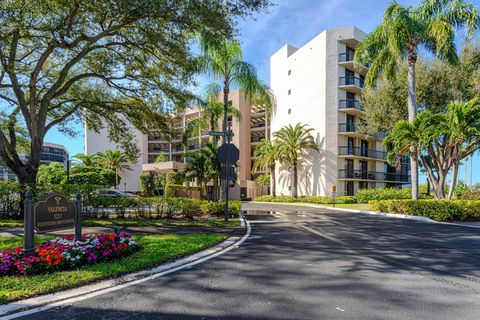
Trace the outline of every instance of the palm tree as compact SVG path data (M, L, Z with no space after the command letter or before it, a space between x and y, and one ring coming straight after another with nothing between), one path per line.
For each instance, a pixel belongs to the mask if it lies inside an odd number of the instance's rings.
M209 159L205 156L204 152L200 151L201 152L190 152L186 154L188 158L186 167L184 173L188 176L196 178L198 186L204 186L206 190L206 185L208 181L207 176L209 168L208 165Z
M241 46L237 41L225 39L213 39L204 36L200 40L202 55L197 58L197 67L199 72L211 76L218 82L210 87L210 91L220 92L223 89L223 131L227 130L228 115L229 97L230 87L234 86L241 90L247 98L252 98L256 93L260 93L266 88L258 78L254 66L243 60Z
M217 95L209 94L206 99L197 99L198 107L201 115L187 124L182 136L182 142L186 148L188 144L188 138L190 138L198 135L200 139L202 129L208 129L211 131L217 131L218 127L219 121L223 113L223 103L219 102L217 98ZM227 109L227 114L230 115L239 120L241 119L241 112L236 108L231 105L229 105ZM212 141L218 142L218 137L210 137Z
M99 158L98 154L86 154L80 153L75 155L71 157L75 159L77 164L80 164L84 166L94 167L98 165L99 163Z
M261 169L268 169L270 174L270 178L271 192L272 196L276 197L275 174L275 164L278 159L278 146L276 142L271 140L263 139L255 146L254 155L255 158L253 168L253 172L255 173Z
M292 194L295 199L298 195L298 163L309 151L319 151L318 147L311 133L314 129L303 124L297 123L294 128L292 125L285 126L278 131L273 133L278 147L278 158L281 162L291 164L293 171L293 189Z
M205 165L206 163L206 181L213 181L213 188L214 192L213 197L214 197L214 201L218 201L219 197L219 184L221 169L221 165L216 156L218 149L218 144L209 142L202 147L201 152L206 160Z
M125 153L118 150L108 150L103 153L98 154L101 164L108 169L113 170L116 174L116 183L115 187L117 188L119 183L118 178L121 171L128 170L132 170L128 163L128 159Z
M455 189L461 160L470 156L479 148L480 138L480 98L475 98L465 103L459 102L451 102L448 107L448 112L446 118L445 130L448 130L448 151L449 155L452 159L452 163L453 169L448 196L448 200L452 198Z
M387 6L381 24L371 33L367 36L357 49L355 55L355 61L361 64L371 63L366 79L366 86L372 86L382 73L386 78L392 78L396 71L399 64L405 61L408 63L408 96L407 101L409 122L413 122L417 112L416 89L416 73L415 69L419 46L423 47L428 51L434 54L440 59L453 64L458 63L458 59L455 41L455 28L466 26L469 34L473 35L479 25L479 11L473 4L459 0L425 0L417 7L403 6L394 1ZM418 199L418 159L414 157L415 152L411 152L412 199Z

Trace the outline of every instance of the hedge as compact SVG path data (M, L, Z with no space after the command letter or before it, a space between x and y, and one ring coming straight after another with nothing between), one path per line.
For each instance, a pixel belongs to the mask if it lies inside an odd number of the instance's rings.
M201 205L201 210L203 214L211 216L223 216L225 213L225 202L210 202L204 201ZM229 212L231 215L235 215L235 216L239 214L241 210L241 201L229 201Z
M357 190L356 195L357 199L359 203L367 203L374 200L394 200L411 199L411 188L395 189L397 188L379 188L377 189L363 189ZM428 196L424 193L420 192L418 196L422 199L432 199L434 195Z
M391 213L398 213L407 215L422 216L438 221L476 221L480 220L480 201L458 200L391 200L381 200L377 201L369 201L372 210L377 211Z
M264 196L255 197L254 201L267 202L271 202L290 203L301 202L321 204L333 204L333 200L332 197L326 196L306 196L295 198L292 196L277 196L275 197L268 195ZM357 203L357 199L352 196L341 196L336 198L336 204L348 204Z

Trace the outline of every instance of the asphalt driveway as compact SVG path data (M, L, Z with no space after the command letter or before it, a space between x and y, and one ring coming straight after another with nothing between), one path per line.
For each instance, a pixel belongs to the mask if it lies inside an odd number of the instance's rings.
M252 234L240 247L214 259L191 268L130 287L25 317L24 319L259 319L480 319L480 229L331 211L305 207L273 205L246 204L247 217L252 225Z

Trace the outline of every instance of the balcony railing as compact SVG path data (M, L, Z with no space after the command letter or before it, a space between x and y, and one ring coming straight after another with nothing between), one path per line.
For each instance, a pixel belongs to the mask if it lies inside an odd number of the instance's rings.
M362 111L364 110L362 104L357 100L351 99L348 99L344 100L340 100L339 103L339 109L354 109Z
M386 160L387 153L383 151L381 151L359 147L353 146L340 146L339 149L339 155L343 156L347 155L364 157L369 158L382 160Z
M358 127L354 124L356 123L350 123L346 122L348 123L339 123L339 132L342 133L347 133L360 132Z
M340 53L339 56L339 62L350 62L354 60L354 53Z
M353 62L354 60L354 55L356 54L349 52L351 53L340 53L339 56L339 62ZM369 62L363 67L370 68L371 66L371 62Z
M340 77L339 85L342 86L349 85L358 86L356 87L363 88L364 86L364 79L359 77L351 76L348 76L344 77Z
M395 183L409 183L410 179L408 175L397 173L379 172L362 170L339 169L339 179L357 179L361 180L382 181L386 181Z

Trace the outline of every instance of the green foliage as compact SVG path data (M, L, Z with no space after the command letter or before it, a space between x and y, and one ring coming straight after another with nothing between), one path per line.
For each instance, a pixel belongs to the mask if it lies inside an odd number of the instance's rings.
M7 217L13 215L13 216L19 214L20 204L20 195L21 187L19 183L14 181L0 181L0 217Z
M184 190L199 191L202 198L204 191L204 187L200 186L188 186L172 184L167 184L165 187L165 196L168 197L175 197L175 194L177 190Z
M28 128L30 147L33 153L24 164L18 155L16 147L18 139L12 139L2 130L1 157L21 179L33 184L36 178L35 174L40 162L39 156L45 134L54 127L67 134L75 134L70 121L84 120L89 129L98 132L102 129L108 129L109 138L133 157L139 153L131 130L132 126L143 132L154 126L164 130L168 124L160 106L172 106L185 107L194 95L186 89L192 85L195 71L193 60L194 37L199 34L219 38L231 38L239 17L246 17L269 6L269 0L247 1L235 0L231 1L215 0L210 1L190 0L174 2L158 0L118 1L59 1L41 0L35 1L11 0L0 2L2 17L0 21L1 73L10 75L2 80L0 90L1 104L5 106L6 120L1 125L18 137Z
M168 161L168 155L166 153L162 152L156 157L154 162L164 162Z
M270 181L271 177L269 174L261 174L263 175L259 175L255 180L259 185L264 186L268 186L270 185Z
M181 172L168 172L166 175L165 184L168 185L180 185L184 183L185 179L185 177L183 173Z
M116 182L117 176L112 170L106 169L96 169L93 171L87 171L75 173L70 174L69 181L68 179L68 184L81 185L99 185L109 188L107 187L115 186Z
M409 188L395 189L397 188L378 188L376 189L363 189L357 190L356 195L359 203L368 203L373 200L390 200L411 199L411 189ZM422 193L419 195L423 198L429 198L424 194Z
M216 216L220 217L224 216L225 212L225 202L210 202L204 201L201 205L201 209L203 214L205 215L212 216ZM229 212L231 215L238 216L238 215L241 211L241 201L229 201Z
M152 196L156 188L155 177L155 175L151 173L144 173L140 174L139 179L141 190L143 194L148 196Z
M201 215L201 206L202 202L201 200L186 198L183 198L179 199L179 207L182 214L189 219L193 219L196 216Z
M460 195L456 193L457 198L461 199L462 200L480 200L480 192L466 192ZM456 190L455 192L457 192Z
M267 202L290 203L304 203L327 204L334 204L332 197L328 196L307 196L295 198L292 196L278 196L274 197L269 195L255 197L254 201ZM357 203L356 197L348 196L341 196L337 198L335 203L340 204L350 204Z
M480 220L480 201L456 200L420 200L416 201L412 200L382 200L378 201L372 201L369 203L373 211L375 211L427 217L437 221L453 221Z
M60 184L67 177L67 173L62 163L55 162L51 162L48 166L44 165L41 165L37 174L37 183L44 184L46 183L51 184Z

